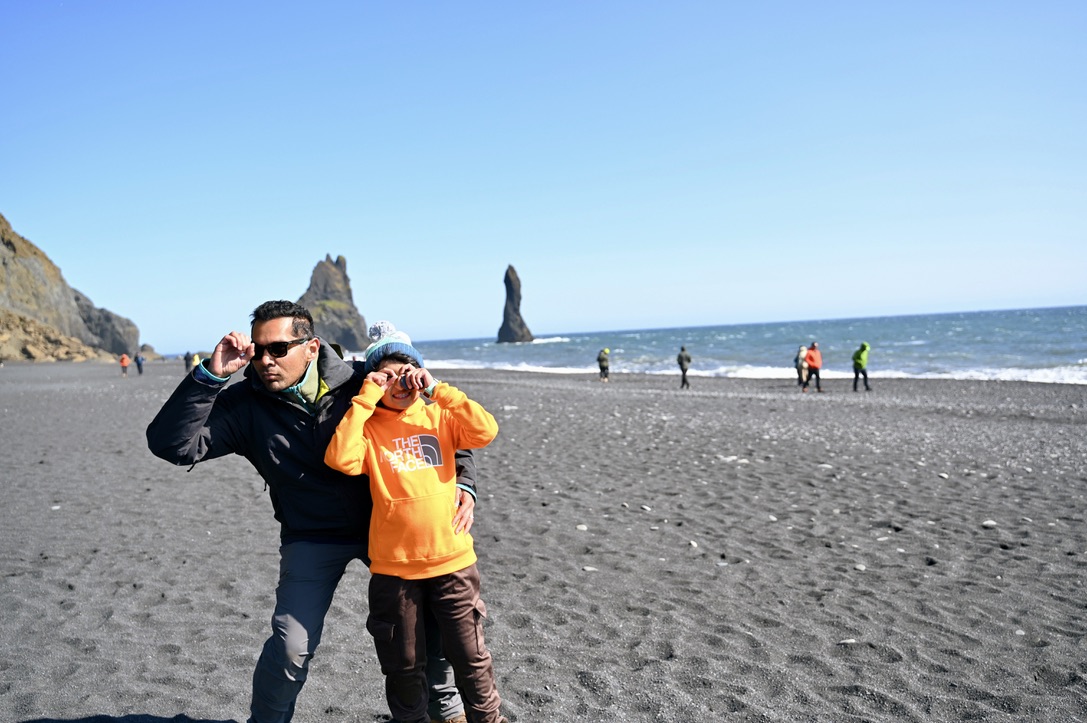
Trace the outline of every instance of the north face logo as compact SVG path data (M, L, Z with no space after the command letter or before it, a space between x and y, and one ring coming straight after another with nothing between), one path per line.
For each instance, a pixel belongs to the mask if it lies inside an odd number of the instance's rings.
M426 461L429 466L441 466L443 462L439 440L436 436L430 435L418 435L410 439L418 456Z
M443 461L439 440L436 436L423 434L394 440L396 450L387 450L385 455L393 470L399 472L441 466Z

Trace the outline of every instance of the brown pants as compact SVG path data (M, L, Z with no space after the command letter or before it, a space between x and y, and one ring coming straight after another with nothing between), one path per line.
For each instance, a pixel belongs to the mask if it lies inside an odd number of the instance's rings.
M443 653L452 666L468 720L472 723L497 723L500 719L500 698L497 692L491 656L485 645L482 622L486 615L486 608L480 596L480 577L477 566L473 565L460 571L430 579L408 580L381 574L372 574L369 587L369 615L366 628L374 638L377 655L386 679L386 695L392 717L403 723L430 723L427 714L426 646L422 607L427 605L437 619L442 639Z

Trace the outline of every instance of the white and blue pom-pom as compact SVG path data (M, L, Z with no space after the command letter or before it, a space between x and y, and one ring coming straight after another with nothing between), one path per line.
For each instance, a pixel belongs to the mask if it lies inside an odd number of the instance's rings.
M396 332L395 326L389 321L382 320L374 323L368 328L368 335L371 340L375 342Z

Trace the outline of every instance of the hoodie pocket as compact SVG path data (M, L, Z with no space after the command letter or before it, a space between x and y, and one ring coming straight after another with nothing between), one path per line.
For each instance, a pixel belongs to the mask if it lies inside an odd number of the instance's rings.
M370 554L373 560L391 563L406 563L423 560L434 561L445 559L461 552L470 547L472 538L468 534L454 535L452 524L454 513L453 497L444 490L442 493L423 497L393 500L380 518L374 519L371 534Z

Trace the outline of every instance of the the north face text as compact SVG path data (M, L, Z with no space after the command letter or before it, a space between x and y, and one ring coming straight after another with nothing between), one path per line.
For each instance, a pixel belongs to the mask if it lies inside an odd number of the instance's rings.
M443 461L438 437L431 435L416 435L410 437L394 439L395 450L385 450L385 455L394 472L402 472L441 466Z

